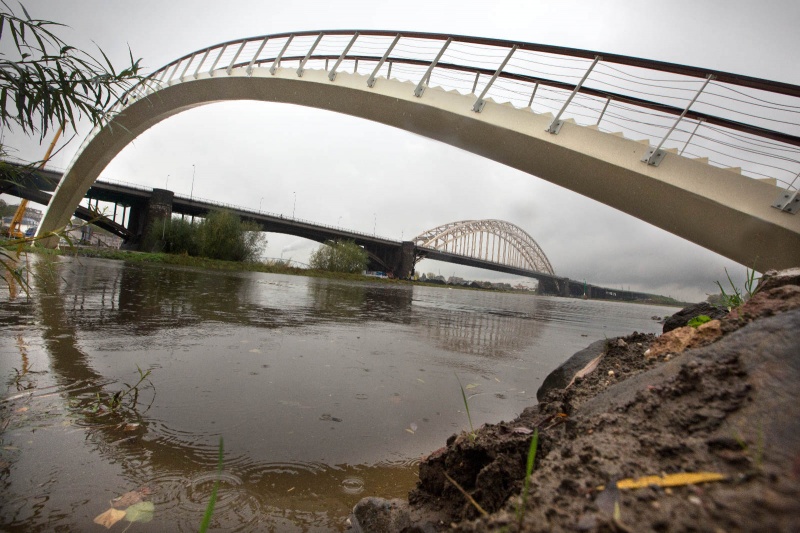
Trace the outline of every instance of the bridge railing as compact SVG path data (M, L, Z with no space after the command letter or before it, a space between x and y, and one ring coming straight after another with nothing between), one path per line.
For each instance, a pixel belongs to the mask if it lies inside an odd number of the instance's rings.
M305 224L318 228L327 228L342 233L346 233L363 236L374 240L378 239L394 243L399 243L398 239L389 238L372 233L368 233L300 218L286 216L261 210L253 210L236 205L198 197L175 194L173 197L186 201L238 212L256 216L263 216L290 222Z
M122 97L112 113L157 90L202 76L249 75L256 68L292 68L300 76L308 69L324 69L333 84L337 73L353 72L367 76L370 88L381 77L415 83L414 94L422 97L427 86L474 95L473 111L480 112L489 99L538 113L550 113L554 116L548 131L557 135L561 120L569 118L582 125L643 142L652 147L642 164L658 165L665 149L770 182L794 192L800 173L800 86L718 71L599 52L521 42L450 35L409 32L336 30L274 34L226 42L187 55L154 72L145 82Z

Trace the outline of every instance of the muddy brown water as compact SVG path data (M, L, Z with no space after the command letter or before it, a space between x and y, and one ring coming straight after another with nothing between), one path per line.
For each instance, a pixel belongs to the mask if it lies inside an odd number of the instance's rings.
M600 338L661 330L653 315L669 315L675 309L642 305L363 282L358 283L256 273L229 273L93 259L59 259L55 262L33 259L34 289L30 298L0 296L0 373L3 379L0 406L0 529L5 531L106 530L92 519L110 508L112 500L131 490L153 504L154 512L135 522L119 521L109 531L197 531L216 479L221 479L211 530L341 531L352 506L363 496L404 497L413 486L420 457L442 446L449 435L470 428L456 375L466 390L473 425L511 419L536 401L536 391L546 374L575 352ZM112 412L105 408L111 397L139 380L139 369L149 377ZM217 475L220 436L224 439L223 474Z

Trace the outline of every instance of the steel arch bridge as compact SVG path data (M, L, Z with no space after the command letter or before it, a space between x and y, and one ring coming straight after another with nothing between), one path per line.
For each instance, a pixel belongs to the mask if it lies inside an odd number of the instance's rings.
M556 276L550 262L537 242L521 228L507 221L488 219L490 220L468 220L450 223L426 231L413 239L419 255L418 261L424 258L426 250L434 250L494 263L532 272Z
M413 32L326 30L265 35L221 43L188 54L164 66L119 99L104 124L95 128L80 146L39 227L39 236L65 225L93 182L115 155L151 126L185 110L220 101L251 100L295 104L352 115L429 137L510 166L603 203L746 265L758 265L759 270L800 265L800 215L800 192L795 185L800 177L800 86L713 70L600 52L486 38Z

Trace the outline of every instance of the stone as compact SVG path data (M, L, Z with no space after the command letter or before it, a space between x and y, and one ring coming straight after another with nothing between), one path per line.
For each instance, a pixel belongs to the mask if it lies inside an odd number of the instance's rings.
M705 346L712 343L718 339L723 335L721 320L713 320L695 328L690 326L680 327L662 335L653 342L645 355L649 358L661 357L670 353L681 353L688 349Z
M733 310L730 315L730 319L741 319L747 322L763 317L772 316L779 313L800 307L800 285L792 284L777 286L770 282L764 290L759 289L745 304L738 308Z
M605 339L594 342L586 348L576 353L549 374L545 379L537 391L537 400L542 401L548 392L552 390L566 388L572 381L576 374L588 365L588 364L599 356L606 352L606 345L607 341Z
M786 285L796 285L800 286L800 268L785 269L787 270L777 271L773 270L765 272L759 281L756 291L756 294L761 291L767 291L774 288Z
M729 313L726 309L718 307L706 302L702 302L687 307L669 317L665 320L662 332L667 333L681 327L687 326L689 321L697 316L704 315L708 316L712 319L721 319Z

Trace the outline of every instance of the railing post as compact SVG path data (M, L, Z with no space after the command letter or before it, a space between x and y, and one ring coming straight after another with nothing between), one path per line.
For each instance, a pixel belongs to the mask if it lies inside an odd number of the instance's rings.
M772 207L776 208L782 211L794 214L798 213L800 210L800 190L791 191L787 189L787 190L781 193L772 205ZM789 185L789 188L793 187L798 178L800 178L800 171Z
M471 94L475 94L480 75L480 72L476 72L476 75L473 84L471 92Z
M419 82L413 94L417 97L421 97L425 89L426 79L428 84L433 70L451 42L453 37L448 37L445 43L433 61L429 66L425 74Z
M701 88L697 92L684 110L656 147L648 152L641 160L651 166L658 166L665 156L665 152L660 149L684 117L708 84L708 83L714 79L713 75L709 74Z
M704 121L703 118L699 119L693 131L681 150L680 149L679 155L682 155L683 153L690 143L700 126Z
M214 69L224 53L227 47L227 44L225 44L220 51L209 70L209 75L213 77L213 73Z
M607 99L595 125L595 126L599 126L600 123L610 103L611 99L607 97Z
M375 83L377 75L384 62L385 62L391 52L401 38L401 34L397 34L395 38L388 48L371 75L368 79L367 82L368 87L373 88Z
M259 56L263 50L269 39L269 37L265 37L249 64L246 71L248 75L252 75L253 67Z
M294 37L292 33L289 37L270 68L270 74L274 76L276 71L280 66L280 62L282 57L290 45Z
M227 74L230 75L234 64L235 64L236 59L237 59L247 43L247 41L243 41L235 54L228 67L226 70Z
M197 79L201 68L210 53L211 49L207 49L204 54L195 71L193 75L194 79Z
M180 64L180 62L177 62L172 70L172 72L168 75L166 79L168 84L170 83L178 68Z
M301 62L296 72L297 72L298 77L302 77L304 70L304 66L311 56L321 40L324 36L324 33L320 33L315 41Z
M574 97L578 92L596 65L601 60L601 56L596 56L591 65L564 104L559 112L546 130L548 132L552 134L558 134L564 122L560 120L561 116L571 102Z
M347 54L352 47L359 36L359 32L355 32L353 36L348 44L343 51L331 70L328 75L329 80L332 82L335 80L337 73L338 68L345 58Z
M539 86L539 85L538 81L535 85L528 103L528 107L532 109L532 103L533 101Z
M513 45L510 51L505 58L483 90L481 94L474 104L472 110L475 112L480 113L483 109L485 105L484 97L488 92L491 87L501 73L503 69L511 58L514 53L518 48L518 45Z
M195 57L196 54L192 54L183 70L179 79L180 79L182 82L187 71Z

